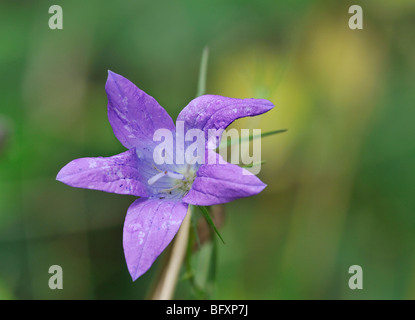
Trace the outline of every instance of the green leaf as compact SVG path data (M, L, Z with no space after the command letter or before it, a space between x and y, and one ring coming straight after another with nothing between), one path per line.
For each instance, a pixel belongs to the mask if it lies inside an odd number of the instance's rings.
M276 130L263 133L256 135L250 135L249 137L243 138L240 139L241 142L249 140L250 141L255 140L253 139L261 138L272 135L282 133L287 131L287 129L283 129L279 130ZM228 139L226 140L222 140L219 146L219 148L221 148L232 145L232 139Z
M225 243L223 239L215 225L209 214L208 210L205 208L207 207L199 206L198 207L202 213L208 223L213 229L216 233L223 243L224 245Z

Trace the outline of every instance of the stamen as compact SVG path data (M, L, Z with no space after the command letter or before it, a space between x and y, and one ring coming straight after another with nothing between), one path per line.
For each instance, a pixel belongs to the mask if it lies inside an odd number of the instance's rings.
M170 178L178 180L185 180L185 176L184 175L179 173L167 172L167 174Z
M167 175L169 177L176 180L184 180L186 179L184 175L183 174L167 171L162 171L156 168L159 173L158 173L149 179L148 182L149 185L153 185L156 182L163 177Z
M154 176L149 179L148 182L149 185L153 185L156 182L161 178L167 174L167 172L165 173L166 172L161 172L159 173L158 173Z

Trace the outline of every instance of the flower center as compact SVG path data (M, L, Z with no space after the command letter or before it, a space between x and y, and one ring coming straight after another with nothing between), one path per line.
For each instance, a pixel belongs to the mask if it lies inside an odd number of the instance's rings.
M147 182L149 186L151 186L164 177L170 178L172 183L172 187L170 188L160 190L161 193L166 193L170 195L174 193L175 194L180 194L185 195L191 188L195 178L195 171L192 165L188 164L186 167L181 170L175 171L171 171L165 170L163 171L154 166L158 173L151 177Z
M161 171L155 175L148 180L148 184L151 185L152 185L163 177L166 176L176 180L184 180L185 178L185 176L181 174L176 172L166 171Z

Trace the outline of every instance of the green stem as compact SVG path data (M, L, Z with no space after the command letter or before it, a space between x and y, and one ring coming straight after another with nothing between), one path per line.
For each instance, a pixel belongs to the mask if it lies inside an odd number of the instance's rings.
M203 96L206 92L206 87L207 71L208 61L209 51L208 47L205 47L203 51L199 70L199 75L197 91L196 97Z

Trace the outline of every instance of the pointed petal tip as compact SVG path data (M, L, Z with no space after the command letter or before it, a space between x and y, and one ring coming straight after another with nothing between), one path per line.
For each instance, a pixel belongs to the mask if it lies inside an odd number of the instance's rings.
M56 181L58 181L69 186L74 187L79 187L71 181L71 175L73 172L73 168L72 168L74 161L78 160L76 159L67 164L62 168L61 169L56 176Z
M145 274L150 268L150 267L145 270L139 270L139 268L137 268L134 272L131 270L129 270L130 276L132 280L132 282L134 282L139 278Z
M265 107L269 110L270 110L276 106L270 101L266 99L260 99L263 103Z
M134 275L131 273L130 274L132 281L133 282L135 282L139 277L140 276Z
M108 80L112 79L113 77L119 75L110 70L108 70L108 74L107 81L108 83Z
M108 74L107 79L105 85L105 90L108 96L110 93L110 92L117 82L121 77L120 75L110 70L108 70Z
M147 272L150 267L148 269L144 270L142 270L137 266L133 264L129 265L129 262L126 258L127 268L131 278L132 282L134 282L143 275Z
M59 172L57 174L55 179L60 182L65 183L65 176L66 176L64 172L66 168L68 165L67 163L65 166L61 168Z
M55 179L58 181L71 187L78 187L72 183L70 179L70 175L66 174L63 169L65 169L65 167L60 170Z
M266 109L265 113L266 112L270 110L276 106L270 101L271 100L260 98L251 98L250 100L257 104L261 105L262 107Z
M119 74L116 73L110 70L108 70L108 75L106 83L106 88L108 84L113 81L114 82L124 79L125 79L124 77Z
M60 172L56 175L55 180L62 182L61 179L62 179L61 175L61 171L58 171Z

